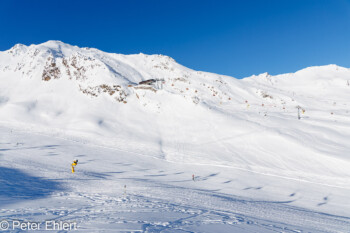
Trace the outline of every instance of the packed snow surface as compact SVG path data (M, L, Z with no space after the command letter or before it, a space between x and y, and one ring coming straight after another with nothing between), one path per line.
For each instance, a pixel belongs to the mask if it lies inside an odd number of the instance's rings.
M19 44L0 54L0 218L10 222L16 220L42 222L51 219L77 223L77 231L96 232L310 232L350 232L350 69L332 65L306 68L295 73L272 76L266 73L241 79L210 73L191 70L179 64L172 58L161 55L127 55L107 53L91 48L81 48L56 41L49 41L43 44L27 46ZM71 173L70 165L75 158L79 160L75 174ZM149 80L145 85L139 83Z

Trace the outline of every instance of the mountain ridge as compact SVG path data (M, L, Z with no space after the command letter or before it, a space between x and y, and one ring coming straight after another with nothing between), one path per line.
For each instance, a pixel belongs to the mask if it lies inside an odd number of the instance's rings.
M3 52L7 52L15 50L17 50L17 48L22 48L22 52L24 47L26 49L33 47L40 48L46 48L52 51L56 49L61 50L61 47L64 47L72 49L85 50L89 50L99 52L101 52L105 54L113 54L127 56L159 56L164 57L176 63L175 59L172 58L166 55L158 54L150 54L150 55L142 53L134 54L130 54L126 55L117 53L108 52L104 52L96 48L85 47L81 47L81 48L75 45L71 45L67 43L65 43L59 40L49 40L49 41L41 43L42 44L36 44L26 45L19 43L15 45L9 49L4 51L0 51L0 53ZM284 73L275 75L271 75L267 72L264 72L260 74L247 76L242 78L243 79L254 77L258 77L267 75L274 76L279 76L293 74L300 72L303 72L309 70L334 68L335 70L342 69L350 69L345 67L339 66L335 64L327 64L329 65L312 66L304 68L301 69L291 73ZM206 73L210 73L212 72L201 71L197 71L200 72ZM225 75L221 75L230 77L234 78L236 77Z

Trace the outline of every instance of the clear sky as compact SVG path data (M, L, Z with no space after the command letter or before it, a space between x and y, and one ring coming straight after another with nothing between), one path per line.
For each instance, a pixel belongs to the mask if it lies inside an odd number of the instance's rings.
M50 40L58 40L82 47L93 47L104 51L127 54L138 53L167 55L173 57L177 62L193 69L229 75L240 78L265 72L273 74L292 72L313 65L337 64L341 66L350 67L350 0L242 0L238 1L212 0L113 0L83 0L0 0L0 51L6 50L18 43L29 45L41 43Z

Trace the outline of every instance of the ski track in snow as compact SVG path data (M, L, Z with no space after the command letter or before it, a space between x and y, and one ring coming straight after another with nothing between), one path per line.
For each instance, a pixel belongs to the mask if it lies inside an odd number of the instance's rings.
M259 172L244 168L231 165L216 164L214 163L210 164L200 163L199 162L195 163L179 162L168 160L167 161L171 163L191 165L208 166L214 166L240 170L251 173L267 176L277 177L283 179L291 180L324 186L337 188L350 190L350 187L345 186L333 185L329 184L310 181L305 179L276 175L263 172ZM34 134L47 137L51 137L62 140L73 142L80 144L87 144L91 146L122 152L128 153L140 156L152 158L152 159L163 160L164 155L153 156L146 153L140 153L133 151L120 149L115 147L111 147L99 145L94 143L90 141L86 142L83 142L78 139L73 140L66 137L36 132L31 132L31 134ZM215 143L224 141L224 140L233 138L235 137L228 138L218 139L214 141L203 143L206 144ZM249 133L243 133L245 134L234 136L237 137L244 136L257 133L253 131ZM173 152L173 156L179 153L177 152ZM20 132L21 130L15 129Z
M212 180L219 175L214 173L206 176L197 176L195 182L182 178L188 167L198 166L208 170L215 171L217 166L189 164L183 165L160 160L154 165L147 164L144 169L142 161L135 161L140 155L122 151L116 151L112 149L93 145L86 145L65 139L52 138L48 136L15 131L10 132L2 126L1 157L5 156L4 165L29 173L35 177L39 174L40 178L45 180L59 183L60 188L52 188L47 195L39 196L40 192L45 191L44 187L27 194L27 197L8 193L8 199L19 199L13 202L0 201L0 215L2 219L34 221L57 220L78 222L78 231L89 232L347 232L350 225L350 218L315 211L293 206L294 196L288 200L266 200L262 197L256 196L252 198L223 193L214 187L218 185ZM102 156L101 161L94 166L85 167L83 156L73 177L69 172L69 165L62 171L62 166L49 165L39 160L27 159L31 154L38 153L47 156L48 150L57 154L65 154L67 149L59 149L65 146L76 151L82 151L84 155L93 151L101 155L105 152L115 154L122 154L136 158L120 161L119 157L112 159L108 156ZM100 167L105 157L114 162L113 167ZM50 141L49 145L44 146L34 145L46 141ZM262 187L247 187L246 190L258 190ZM10 179L9 187L14 189L17 184L12 184ZM204 188L199 184L209 181ZM247 172L253 177L260 174ZM166 163L164 170L158 170ZM300 185L298 180L290 180ZM126 190L122 187L127 184ZM3 183L4 176L0 178ZM142 160L149 158L144 156ZM17 157L22 159L18 161Z

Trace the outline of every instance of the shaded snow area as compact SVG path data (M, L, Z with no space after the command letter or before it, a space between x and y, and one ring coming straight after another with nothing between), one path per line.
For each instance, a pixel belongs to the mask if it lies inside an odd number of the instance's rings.
M44 231L46 220L75 224L72 231L83 232L350 232L350 69L332 65L306 68L295 73L272 76L266 73L239 80L226 76L192 70L182 66L169 57L161 55L126 55L106 53L96 49L75 47L58 41L49 41L39 45L18 45L0 54L0 224L10 223L8 231L21 232L20 228L11 229L15 222L34 222L40 224L40 231ZM75 173L71 173L71 164L75 158L79 160ZM54 229L59 233L65 229Z

